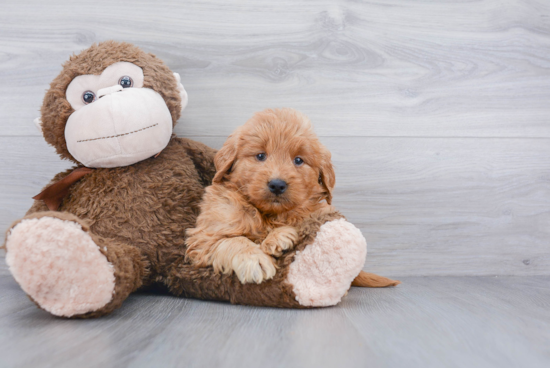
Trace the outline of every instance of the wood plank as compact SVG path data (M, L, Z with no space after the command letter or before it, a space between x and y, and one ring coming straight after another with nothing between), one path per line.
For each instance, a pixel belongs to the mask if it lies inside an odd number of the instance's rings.
M384 365L390 367L543 367L550 365L548 346L550 336L550 316L548 306L550 294L550 278L526 277L425 277L406 279L402 287L392 290L352 289L345 305L346 314L368 345L380 356L385 357Z
M334 204L354 223L362 230L370 246L366 268L374 272L413 275L523 275L548 274L550 267L550 188L549 184L550 166L545 158L549 153L550 145L548 140L498 139L408 139L383 138L326 138L327 146L332 150L337 171L337 187Z
M172 0L151 3L139 1L47 2L33 0L4 2L0 19L0 130L4 136L38 135L32 123L37 114L45 90L69 55L97 41L116 39L135 43L165 60L172 69L180 73L190 96L190 103L177 132L186 135L227 135L256 111L269 107L291 106L306 112L316 123L321 136L534 137L550 137L548 118L550 111L550 3L544 0L435 1L414 2L394 0L385 3L323 0L311 2L289 0L242 2L231 5L222 0L181 2Z
M337 137L321 139L332 152L337 176L334 205L361 229L369 244L369 255L365 269L390 276L413 275L550 275L550 250L548 242L550 238L550 164L547 159L550 155L550 145L547 139L432 139ZM69 166L57 158L51 149L39 137L0 137L0 189L0 226L5 229L13 221L22 216L32 202L30 198L57 172ZM193 137L218 149L225 137Z
M550 277L406 277L403 284L393 289L370 289L352 288L341 304L332 308L308 310L290 310L248 307L147 294L134 294L113 315L94 320L67 320L56 318L37 308L24 294L10 277L0 276L0 365L12 367L37 366L70 367L125 366L148 367L152 366L173 367L334 367L519 367L546 368L550 363L548 344L550 337Z

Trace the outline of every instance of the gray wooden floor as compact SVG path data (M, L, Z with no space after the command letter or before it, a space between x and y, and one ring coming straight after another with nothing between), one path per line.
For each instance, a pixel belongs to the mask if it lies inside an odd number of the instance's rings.
M124 306L108 317L95 320L65 320L56 318L38 309L29 301L10 277L0 275L0 367L127 367L316 367L379 367L406 368L445 367L546 368L550 366L550 277L406 277L403 284L393 289L363 289L353 288L341 304L333 308L302 311L247 307L177 298L168 296L139 294L131 296Z

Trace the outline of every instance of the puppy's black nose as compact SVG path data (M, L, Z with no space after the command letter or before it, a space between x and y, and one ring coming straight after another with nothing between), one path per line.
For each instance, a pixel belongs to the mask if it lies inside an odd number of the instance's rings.
M273 179L275 180L271 180L268 184L269 190L273 193L277 195L284 193L287 187L287 183L284 181L280 179Z

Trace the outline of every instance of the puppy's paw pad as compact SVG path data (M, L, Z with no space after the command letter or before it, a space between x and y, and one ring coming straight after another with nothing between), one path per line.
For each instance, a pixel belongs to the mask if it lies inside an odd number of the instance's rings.
M262 252L257 253L244 256L238 256L233 259L233 268L238 278L243 284L250 283L256 283L258 284L265 280L272 279L276 272L276 269L273 261L271 257Z

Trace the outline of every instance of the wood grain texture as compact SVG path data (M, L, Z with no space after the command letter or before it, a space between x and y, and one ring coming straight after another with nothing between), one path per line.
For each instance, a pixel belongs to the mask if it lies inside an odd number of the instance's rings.
M296 107L310 116L321 138L333 152L337 171L336 206L362 230L370 246L366 270L391 275L550 275L550 117L550 2L544 0L350 1L162 1L152 2L136 0L83 2L3 1L0 16L0 230L23 215L35 194L57 173L70 165L60 161L42 139L33 124L44 93L68 56L100 40L115 39L134 43L162 58L175 71L180 72L191 101L175 131L218 148L234 128L248 119L254 111L277 106ZM0 259L0 273L8 272Z
M112 315L96 320L65 320L54 317L39 309L28 300L11 277L0 275L0 367L46 366L51 367L95 367L100 366L127 367L290 367L375 367L409 368L422 367L516 367L545 368L550 365L548 342L550 338L550 277L410 277L394 289L367 289L353 288L340 305L332 308L302 311L247 307L146 294L134 294Z
M398 138L333 137L321 139L332 152L337 177L334 204L353 223L361 229L369 245L369 253L365 269L383 274L404 275L527 275L548 274L550 270L550 256L548 240L550 236L550 158L550 141L545 139L465 139L431 138L418 139ZM20 217L32 203L31 199L52 176L69 165L60 161L51 150L48 155L40 156L45 144L40 137L0 137L0 162L10 169L0 173L0 202L7 205L0 209L0 222L5 226ZM224 138L194 137L213 147L220 148ZM10 162L2 162L8 158L22 163L15 168Z
M190 96L190 104L177 133L192 135L227 135L256 111L266 107L291 106L304 111L317 121L320 135L487 137L550 137L548 118L550 93L550 4L547 0L423 1L297 1L293 0L271 1L136 1L16 1L3 1L0 19L0 128L3 135L37 135L31 123L36 116L44 91L69 55L97 41L116 39L134 43L159 56L175 71L179 72Z

